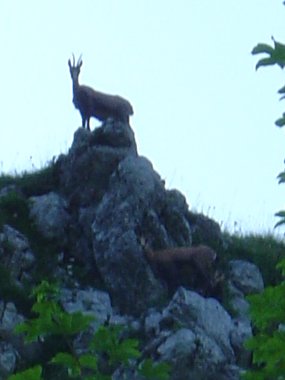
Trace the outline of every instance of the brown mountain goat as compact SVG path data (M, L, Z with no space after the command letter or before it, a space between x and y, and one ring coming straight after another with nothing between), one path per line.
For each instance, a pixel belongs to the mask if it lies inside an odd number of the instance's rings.
M80 112L82 119L82 127L87 127L90 131L90 118L94 117L101 121L104 121L109 118L120 121L129 123L129 116L133 114L133 109L130 103L120 96L110 95L96 91L90 87L84 85L80 85L78 79L83 61L79 58L76 65L74 54L73 56L73 63L68 59L68 63L73 84L73 101L74 105Z
M214 265L217 255L215 251L209 247L204 245L200 245L195 247L181 247L171 248L155 251L147 249L145 251L146 256L151 265L154 269L167 283L168 287L171 291L175 291L178 286L189 286L197 290L203 294L208 294L215 285L215 274Z

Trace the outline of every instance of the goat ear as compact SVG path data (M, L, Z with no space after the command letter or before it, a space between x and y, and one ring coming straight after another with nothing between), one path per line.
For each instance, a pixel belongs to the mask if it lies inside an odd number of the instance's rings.
M69 58L68 63L68 64L71 69L71 62Z

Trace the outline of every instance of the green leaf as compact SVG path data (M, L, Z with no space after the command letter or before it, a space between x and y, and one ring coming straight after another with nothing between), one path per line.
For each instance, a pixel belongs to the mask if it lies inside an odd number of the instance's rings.
M275 216L281 217L285 217L285 210L281 210L283 211L280 211L276 213L275 212Z
M276 119L275 125L279 127L283 127L285 124L285 113L283 113L282 117L277 120Z
M130 359L139 357L140 353L138 349L138 341L135 339L126 339L121 341L119 338L120 333L122 329L122 326L100 326L94 336L90 346L93 349L97 352L107 354L109 361L110 365L114 365L120 363L127 364Z
M44 323L41 320L39 324L37 320L30 320L32 321L27 321L20 324L15 327L15 331L18 335L19 334L23 333L25 337L24 336L25 341L29 343L37 341L40 336L44 336L43 330L41 325Z
M259 60L256 66L256 70L257 69L262 66L265 66L272 65L276 64L282 68L284 68L285 66L285 45L277 41L272 37L272 39L274 43L274 48L267 44L259 44L252 50L252 54L261 54L259 53L267 54L270 56L269 57Z
M284 94L285 92L285 86L282 87L282 88L278 90L279 95L280 94Z
M268 287L260 294L251 295L246 297L250 303L250 313L255 325L261 332L266 333L271 330L272 326L285 322L285 285L281 284L278 286L272 287Z
M162 363L155 363L150 359L145 359L141 364L139 368L139 373L147 379L154 380L168 380L170 375L169 376L170 370L170 365L164 362Z
M33 367L21 372L18 372L17 374L9 376L7 380L43 380L42 376L42 368L39 364L38 366Z
M276 62L274 58L270 57L268 58L264 58L258 61L258 63L256 65L256 70L261 67L264 66L274 65Z
M81 374L81 368L77 358L72 355L68 353L62 352L60 352L54 356L50 362L51 363L57 365L61 365L67 368L70 375L72 377L80 376Z
M277 177L278 181L279 185L280 184L285 182L285 171L284 171L280 173L279 173Z
M274 50L270 45L263 43L259 43L258 45L254 47L251 53L252 55L263 53L272 54L273 50Z
M280 217L281 219L280 221L275 224L274 228L276 228L284 224L285 224L285 211L280 211L276 213L275 212L275 216Z
M111 365L115 364L120 363L128 364L129 360L137 358L141 355L138 349L138 341L135 339L126 339L121 342L109 350L109 357L110 355L109 361Z
M281 220L274 225L274 229L275 228L279 227L285 224L285 219L283 219Z
M58 300L59 296L59 288L57 284L52 284L46 281L42 281L39 285L34 288L32 294L36 299L38 303L44 301L48 299Z
M85 354L81 356L80 355L79 361L82 367L89 368L87 369L97 370L98 365L97 361L97 357L94 355L89 354Z
M90 345L91 348L96 350L98 352L104 352L108 351L114 347L115 346L119 344L119 334L122 330L122 326L110 326L108 327L104 326L100 326L94 335L92 341Z
M281 260L277 265L276 268L280 270L284 278L285 276L285 259Z
M258 371L252 370L249 372L247 371L246 373L242 374L241 378L244 380L265 380L265 378L263 374Z
M54 334L70 335L74 335L87 329L90 325L90 324L94 319L94 317L89 315L85 315L80 312L76 312L71 314L69 314L66 312L62 312L55 315L54 314L54 319L56 327L53 331Z

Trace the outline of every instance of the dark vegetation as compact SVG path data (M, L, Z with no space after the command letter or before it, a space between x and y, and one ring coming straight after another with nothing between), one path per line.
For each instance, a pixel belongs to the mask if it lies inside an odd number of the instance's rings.
M35 226L31 221L29 216L28 197L35 195L41 195L56 187L55 172L55 165L52 163L42 169L31 173L25 173L18 175L0 175L0 193L5 187L11 190L0 197L0 232L5 224L9 225L25 235L28 239L32 250L35 254L37 258L33 276L38 283L42 278L52 279L52 269L56 262L56 253L59 249L57 242L48 240L41 235ZM30 287L24 284L24 288L19 288L12 279L9 272L5 266L0 263L0 299L14 302L19 310L25 313L30 309L31 301L29 297ZM10 251L9 242L3 242L3 248L5 252Z
M55 161L51 161L51 162L41 169L33 172L26 172L19 174L12 175L8 174L2 174L0 177L0 191L5 187L9 186L13 186L20 192L27 197L32 196L41 195L46 193L57 188L58 184L57 173L57 166Z
M257 265L261 272L263 277L265 286L274 285L278 284L282 279L281 273L276 268L277 263L282 259L285 258L285 242L272 234L258 234L254 233L242 235L226 233L224 235L228 242L224 254L223 260L226 262L233 259L247 260Z

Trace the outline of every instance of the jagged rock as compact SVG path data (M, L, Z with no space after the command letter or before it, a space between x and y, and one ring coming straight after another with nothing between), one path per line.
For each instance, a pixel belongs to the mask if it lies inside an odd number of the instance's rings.
M226 357L221 349L215 341L201 331L201 333L195 332L186 328L181 328L168 337L157 349L161 361L166 361L172 365L172 373L171 380L208 380L217 378L217 369L225 365L226 361Z
M245 297L245 295L262 291L264 287L262 276L258 268L254 264L240 260L232 260L229 264L229 271L227 287L229 298L229 304L234 316L233 322L235 327L231 334L231 342L235 352L237 362L240 366L245 368L250 364L251 354L244 346L244 342L252 336L252 330L249 312L249 304Z
M152 353L152 357L159 357L159 361L167 361L171 363L171 380L215 380L219 379L228 380L239 380L241 369L237 364L241 364L243 357L238 357L238 363L236 363L235 357L232 345L235 344L235 349L239 348L243 342L241 338L247 338L246 330L239 326L234 325L229 315L217 301L213 299L206 299L191 291L179 288L167 307L163 310L162 315L154 310L145 318L145 324L151 327L147 329L153 334L148 334L149 337L154 336L148 346L147 350ZM179 330L174 331L173 326L180 326ZM238 327L240 330L238 335Z
M83 260L88 268L98 269L100 277L110 293L114 303L123 312L136 314L146 309L166 294L166 287L150 268L145 259L143 240L153 249L192 245L192 228L198 228L201 235L206 224L207 230L204 235L211 235L208 230L215 231L212 235L220 234L220 229L209 219L203 224L191 217L185 198L178 190L165 190L165 185L148 160L138 156L133 132L128 125L109 120L100 127L91 132L81 128L74 134L74 141L67 155L59 157L57 168L61 192L67 197L72 218L69 236L72 255Z
M33 361L38 358L42 351L39 343L34 343L28 344L24 342L23 336L15 333L14 332L15 327L20 323L22 323L25 319L22 314L18 312L15 305L11 302L6 302L0 301L0 337L1 341L0 350L0 374L3 374L3 370L7 374L13 373L15 366L16 360L20 359L21 360ZM11 360L11 367L8 362L8 361Z
M173 246L171 245L180 246L192 246L192 230L189 223L188 219L189 211L188 205L184 196L177 190L167 190L165 194L165 204L162 210L162 212L159 216L163 223L160 222L160 224L164 225L167 232L168 239L170 240L170 244L168 244L162 247Z
M33 267L35 262L35 258L33 253L30 248L28 240L23 234L8 225L3 225L3 231L0 235L0 252L1 262L4 267L8 270L12 278L20 285L22 280L30 281L32 280L29 273Z
M197 347L197 342L196 335L190 330L185 328L181 328L168 337L158 348L157 350L160 356L162 361L172 362L173 364L177 364L181 365L181 361L185 361L189 363L195 354Z
M227 289L229 297L229 304L234 316L241 320L245 320L248 321L249 319L249 304L244 295L242 291L237 288L232 282L230 278L229 278L227 282Z
M30 216L34 221L38 229L42 234L45 237L49 239L61 239L65 240L66 232L70 219L70 217L67 211L67 203L65 199L55 192L51 192L40 196L36 196L29 198L30 208Z
M72 206L87 207L99 202L108 188L110 176L118 166L119 162L129 155L135 157L137 154L136 146L133 133L129 126L120 122L108 121L92 133L82 128L78 129L75 133L73 143L67 155L60 156L57 163L57 168L61 191L67 196Z
M84 290L80 289L76 289L72 290L64 287L61 291L61 302L65 310L70 313L81 312L85 315L89 315L94 317L94 321L92 325L93 330L96 330L98 326L106 322L111 316L113 312L109 295L105 292L98 290L89 288Z
M12 302L5 303L1 301L0 304L0 330L3 331L12 331L16 325L24 321L24 319L22 315L18 314L16 307Z
M162 295L163 290L158 280L155 279L153 274L146 262L138 237L137 232L140 228L143 217L146 211L153 209L164 195L164 189L161 179L154 171L149 161L141 157L126 157L119 165L116 172L111 176L109 190L105 195L97 209L96 217L92 226L93 232L93 244L96 263L115 304L119 306L123 312L136 314L146 309L157 301Z
M234 328L231 333L230 338L232 346L235 352L236 363L243 368L247 368L250 363L251 357L251 352L247 350L244 346L245 341L253 336L250 320L242 320L237 318L233 320Z
M242 260L232 260L229 264L230 272L229 277L233 284L241 291L246 295L254 293L260 293L264 288L264 284L262 276L260 271L256 265Z
M193 244L197 245L202 243L206 243L210 246L216 249L220 247L223 247L224 243L224 239L222 234L221 229L218 223L206 216L202 214L196 214L190 211L188 215L188 220L190 224L192 233Z
M128 124L119 121L115 121L111 119L108 119L101 128L95 128L93 135L93 143L100 145L108 146L116 148L126 148L135 155L137 155L137 148L133 131Z
M160 330L160 323L162 319L162 315L160 312L150 309L147 314L144 321L144 330L146 335L149 336L156 336L159 334Z
M140 376L133 368L124 368L118 367L112 375L112 380L145 380L145 378L144 376Z
M169 353L171 359L170 361L172 365L172 373L171 380L211 380L220 378L221 373L222 373L227 362L227 358L219 345L211 338L201 331L200 335L197 331L192 337L193 341L191 346L186 347L183 351L183 334L180 334L179 339L174 345ZM184 329L181 332L189 331L187 335L189 335L190 330ZM191 341L189 339L188 344L190 345ZM168 338L169 341L172 338ZM162 354L162 360L164 357Z
M12 344L5 342L1 341L3 342L0 342L0 380L5 380L10 375L14 372L16 366L16 362L18 354L17 352L14 348Z
M169 319L169 318L187 328L195 329L197 327L201 328L205 333L216 341L229 358L233 358L233 351L230 342L230 334L233 328L231 317L216 299L212 298L205 298L194 292L180 287L174 295L168 306L164 309L163 313L164 319Z

